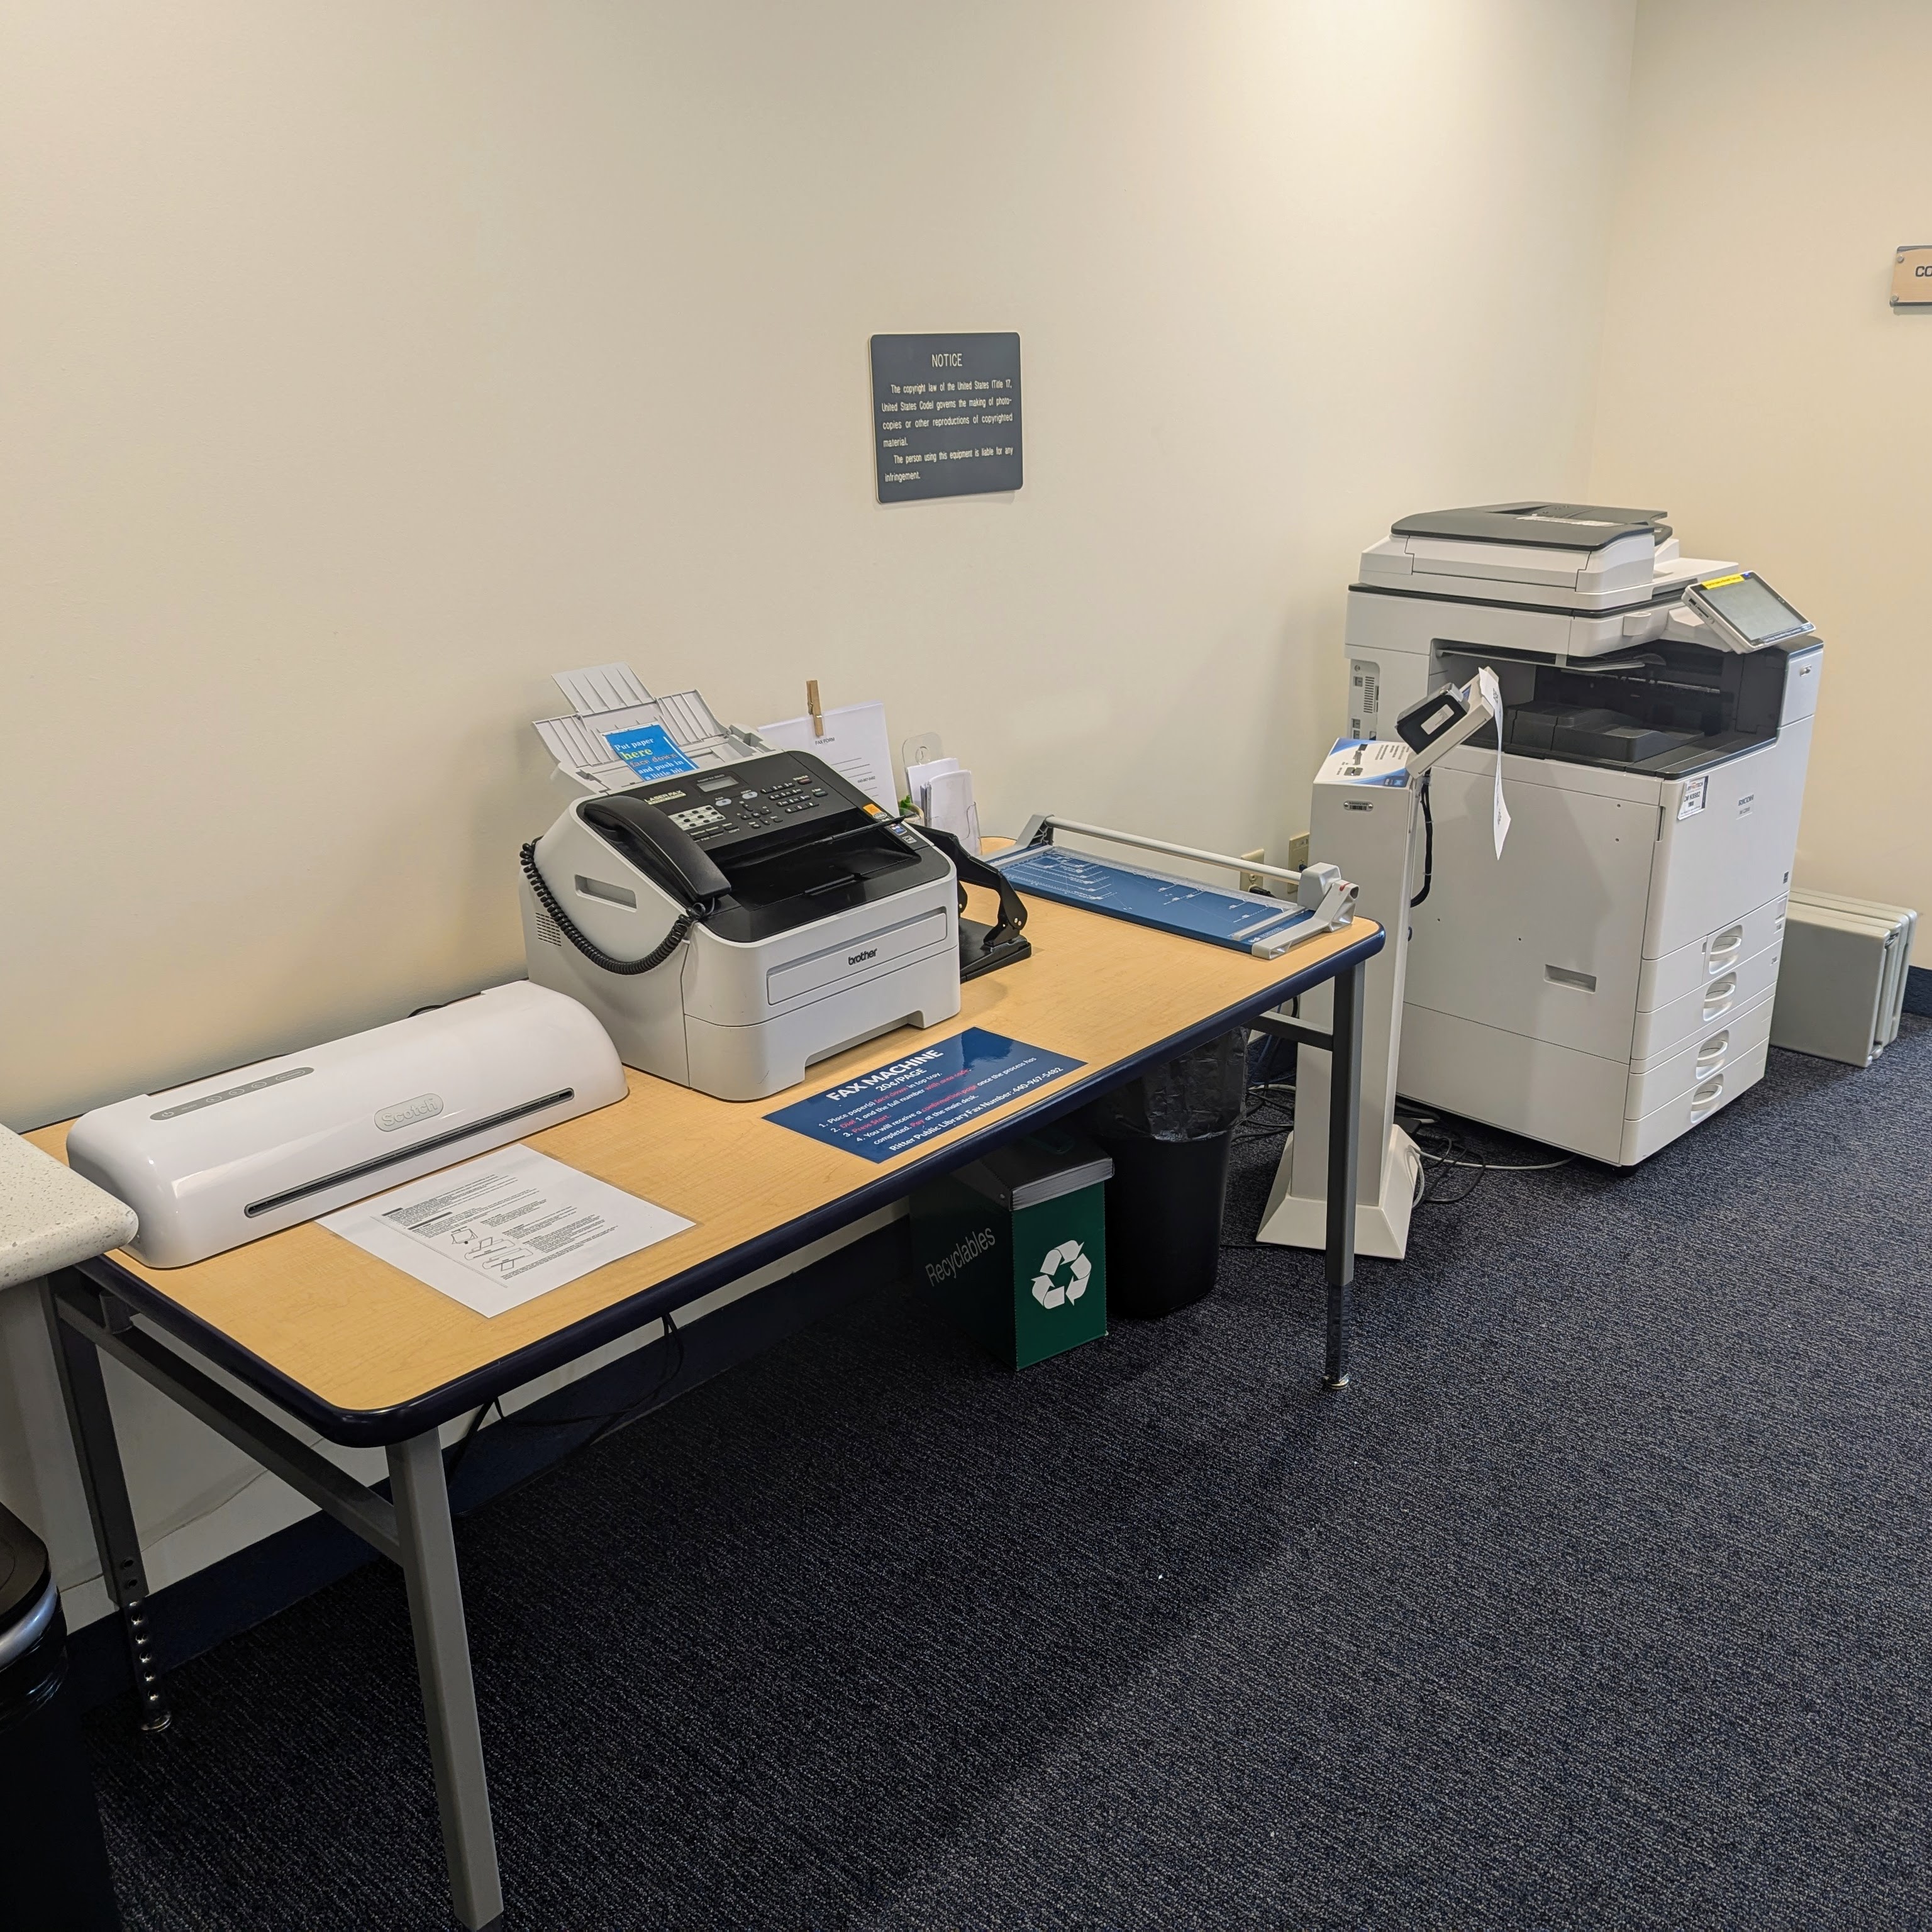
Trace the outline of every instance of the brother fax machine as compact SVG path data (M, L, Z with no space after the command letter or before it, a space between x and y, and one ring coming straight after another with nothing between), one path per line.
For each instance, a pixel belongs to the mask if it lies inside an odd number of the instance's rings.
M1492 727L1442 760L1430 776L1428 897L1414 910L1400 1033L1399 1089L1406 1096L1614 1164L1634 1164L1727 1104L1762 1076L1822 651L1809 622L1752 572L1726 561L1686 558L1661 511L1525 501L1408 516L1365 552L1346 609L1352 738L1391 736L1396 717L1426 695L1492 665L1503 698L1502 772L1514 826L1500 857L1492 844L1496 734Z
M811 1064L902 1025L928 1026L956 1014L960 1004L957 883L953 866L916 831L892 820L862 789L812 754L764 748L751 734L724 734L682 772L576 800L523 854L522 913L530 979L583 1002L604 1024L625 1064L726 1100L760 1099L799 1082Z

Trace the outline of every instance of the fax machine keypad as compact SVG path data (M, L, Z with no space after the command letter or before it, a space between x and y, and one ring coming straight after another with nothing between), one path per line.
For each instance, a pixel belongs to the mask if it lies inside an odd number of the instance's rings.
M820 813L840 814L850 811L852 804L823 782L823 774L799 771L788 758L740 774L728 772L699 777L694 788L706 796L670 814L674 821L707 846L751 834L768 832ZM689 796L687 790L659 794L649 802L664 804Z

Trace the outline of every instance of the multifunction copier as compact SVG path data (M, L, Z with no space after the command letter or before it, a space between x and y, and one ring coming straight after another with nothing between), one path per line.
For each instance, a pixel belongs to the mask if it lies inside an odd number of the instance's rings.
M1762 1075L1822 652L1809 623L1753 573L1729 562L1685 558L1663 512L1538 502L1498 504L1407 517L1365 553L1346 610L1352 738L1392 736L1395 717L1426 694L1493 666L1503 699L1501 757L1511 828L1500 856L1493 848L1497 748L1493 725L1442 759L1430 774L1424 858L1430 889L1412 915L1397 1082L1406 1097L1619 1166L1638 1162L1734 1099Z
M566 776L590 788L521 852L523 922L530 980L582 1002L603 1023L625 1064L730 1100L760 1099L800 1081L811 1064L904 1024L926 1027L957 1014L960 1002L957 876L949 860L915 831L892 818L861 787L811 752L775 750L750 731L720 726L694 692L664 701L650 698L623 666L560 677L567 692L620 674L616 705L540 725Z

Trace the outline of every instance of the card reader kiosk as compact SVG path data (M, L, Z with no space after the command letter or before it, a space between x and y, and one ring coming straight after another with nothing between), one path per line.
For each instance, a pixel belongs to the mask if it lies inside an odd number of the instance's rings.
M1384 1259L1402 1259L1422 1170L1419 1149L1394 1118L1412 906L1431 890L1428 792L1432 772L1442 760L1495 724L1492 680L1480 672L1462 686L1448 686L1414 702L1398 716L1394 740L1338 742L1316 776L1311 805L1310 842L1360 885L1360 912L1383 926L1386 942L1364 969L1354 1225L1358 1252ZM1303 1044L1298 1050L1294 1126L1282 1156L1256 1238L1263 1243L1322 1249L1326 1246L1330 1064L1328 1050ZM1324 986L1304 997L1300 1012L1319 1028L1331 1024L1332 988ZM1418 847L1424 854L1418 880Z

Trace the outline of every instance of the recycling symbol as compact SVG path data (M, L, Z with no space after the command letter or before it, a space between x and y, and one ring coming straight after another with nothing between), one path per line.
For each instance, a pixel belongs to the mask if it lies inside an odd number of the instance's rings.
M1051 1309L1078 1300L1086 1292L1092 1266L1078 1240L1071 1240L1050 1250L1041 1262L1030 1287L1033 1297L1044 1308Z

